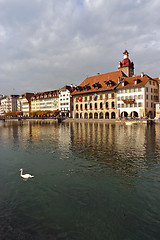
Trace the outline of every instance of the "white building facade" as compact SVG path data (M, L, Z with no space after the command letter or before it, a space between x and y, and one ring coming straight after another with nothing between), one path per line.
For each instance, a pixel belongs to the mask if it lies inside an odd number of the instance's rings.
M23 116L26 117L30 116L31 110L31 97L35 94L31 93L26 93L21 95L20 95L17 101L17 108L19 112L22 112Z
M123 79L123 80L117 88L117 108L119 116L120 117L152 117L152 119L155 115L155 102L158 101L158 82L155 80L151 78L146 75L141 74L141 76L136 76L129 78Z
M20 95L10 95L8 96L7 96L2 99L1 100L1 114L4 115L5 113L12 112L16 112L17 110L17 100L19 96Z
M59 108L61 116L66 117L72 117L72 105L73 107L71 92L73 91L73 87L71 86L66 86L62 88L61 88L59 92Z

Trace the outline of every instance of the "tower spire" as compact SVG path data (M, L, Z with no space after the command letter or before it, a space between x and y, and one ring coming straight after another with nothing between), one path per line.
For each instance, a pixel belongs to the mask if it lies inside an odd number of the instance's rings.
M122 63L120 60L119 64L118 69L122 71L126 76L131 77L133 74L134 76L134 63L130 61L129 57L129 53L125 48L125 51L123 53L123 58Z

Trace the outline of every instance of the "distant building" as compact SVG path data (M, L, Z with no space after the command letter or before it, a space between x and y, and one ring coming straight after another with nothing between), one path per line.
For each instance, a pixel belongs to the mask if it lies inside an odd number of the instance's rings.
M12 112L16 112L17 110L17 100L19 96L20 95L8 95L10 96L6 96L1 99L1 115L4 115L5 113Z
M39 112L45 111L52 112L59 109L59 91L57 90L52 90L54 91L41 92L34 94L31 98L31 110L32 114L34 112L40 111Z
M73 88L72 84L71 86L65 86L59 90L59 106L60 114L64 117L72 117L72 111L73 103L71 93L72 93L74 88Z
M23 116L30 116L31 112L31 97L33 97L34 93L25 93L21 95L20 95L18 99L17 100L17 109L18 111L23 113Z

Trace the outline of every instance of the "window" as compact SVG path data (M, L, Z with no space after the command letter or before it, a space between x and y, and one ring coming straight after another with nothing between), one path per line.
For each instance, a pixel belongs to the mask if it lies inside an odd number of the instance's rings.
M142 103L140 101L138 104L138 107L142 107Z
M95 110L97 110L97 103L95 103Z
M100 100L102 100L103 99L103 95L101 94L100 96Z
M118 104L118 108L120 108L120 104Z
M85 101L87 101L87 97L85 97Z
M138 88L138 92L141 92L141 88Z
M105 98L108 98L108 93L106 93L105 96Z
M151 87L151 94L153 90Z
M134 103L134 107L137 107L137 103Z
M92 100L92 96L90 96L89 100L91 101Z
M114 93L113 92L111 96L112 96L113 99L114 97Z
M90 103L90 110L92 110L92 103Z
M87 104L85 104L85 110L87 110Z
M146 92L148 92L148 87L146 87Z
M102 101L100 104L100 107L102 110L103 106Z
M111 105L113 109L115 106L115 105L113 101L112 101Z
M121 107L124 108L124 104L121 104Z
M118 97L118 101L120 101L120 97Z
M108 108L108 102L106 102L106 108Z
M138 99L143 99L143 95L138 95Z
M148 95L146 95L146 100L148 100Z
M78 110L78 104L76 104L76 110Z

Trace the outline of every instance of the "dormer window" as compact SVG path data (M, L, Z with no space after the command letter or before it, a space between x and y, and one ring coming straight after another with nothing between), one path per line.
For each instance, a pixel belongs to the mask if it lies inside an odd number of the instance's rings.
M100 89L98 88L102 87L100 83L98 82L94 83L92 86L96 89Z
M115 82L111 80L107 81L104 81L105 84L107 84L107 86L111 87L115 85Z

